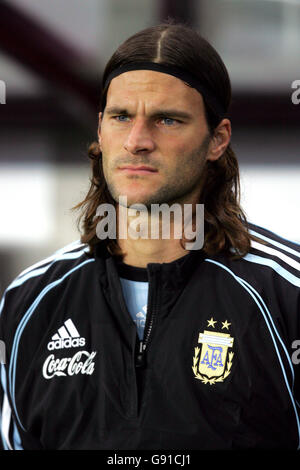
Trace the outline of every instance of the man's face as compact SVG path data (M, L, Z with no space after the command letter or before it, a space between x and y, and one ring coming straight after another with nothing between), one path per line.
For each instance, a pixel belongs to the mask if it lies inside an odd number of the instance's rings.
M209 154L209 137L202 97L196 90L186 85L177 78L160 72L139 70L124 73L113 79L108 89L106 105L99 128L99 140L102 152L103 168L105 178L110 192L114 200L118 201L119 196L127 196L128 206L137 203L142 203L148 206L153 203L196 202L201 192L201 178L206 160Z

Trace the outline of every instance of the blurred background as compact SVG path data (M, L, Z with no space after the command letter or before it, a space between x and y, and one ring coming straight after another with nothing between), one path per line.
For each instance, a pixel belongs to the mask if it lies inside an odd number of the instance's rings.
M187 23L199 31L219 52L227 67L232 81L233 97L231 116L233 130L232 143L240 162L242 190L242 203L249 220L300 243L300 219L299 214L300 192L300 106L292 103L293 82L300 79L300 0L84 0L10 0L0 2L0 157L0 296L11 281L20 271L65 245L79 238L76 222L77 215L70 208L83 199L89 184L90 171L87 156L88 145L96 139L101 77L105 64L119 44L132 34L146 27L154 25L170 17Z

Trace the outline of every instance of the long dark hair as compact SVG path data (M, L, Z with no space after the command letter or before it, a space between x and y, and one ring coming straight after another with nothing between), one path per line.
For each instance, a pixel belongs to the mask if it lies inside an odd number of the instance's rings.
M142 62L157 62L179 67L197 77L202 84L212 92L227 114L231 101L231 87L230 80L226 67L216 50L202 37L195 31L184 25L168 22L141 31L130 37L118 48L109 61L104 71L102 85L101 110L105 108L107 91L109 84L105 85L107 78L111 72L120 66L131 63ZM207 161L204 170L204 186L199 203L204 204L205 236L203 249L206 254L213 255L223 251L233 258L244 256L250 250L250 240L253 239L248 230L246 217L240 205L240 186L238 162L234 152L229 144L222 156L216 161ZM108 190L100 161L102 156L98 143L94 141L89 148L88 155L91 161L92 173L91 184L85 199L74 208L83 210L79 220L82 224L82 232L81 241L88 244L92 252L95 244L99 243L96 233L96 228L99 218L95 216L97 208L101 203L110 203L116 205ZM209 131L211 136L223 117L203 97ZM113 254L123 256L116 240L107 239L108 250Z

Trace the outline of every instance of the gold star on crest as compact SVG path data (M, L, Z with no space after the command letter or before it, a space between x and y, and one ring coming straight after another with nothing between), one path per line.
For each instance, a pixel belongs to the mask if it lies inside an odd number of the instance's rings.
M213 316L210 320L206 320L208 321L208 328L210 326L214 328L216 326L214 324L218 322L216 321L214 321L213 318Z
M226 320L224 321L226 322L222 322L222 329L225 329L223 328L229 329L229 326L232 324L230 323Z

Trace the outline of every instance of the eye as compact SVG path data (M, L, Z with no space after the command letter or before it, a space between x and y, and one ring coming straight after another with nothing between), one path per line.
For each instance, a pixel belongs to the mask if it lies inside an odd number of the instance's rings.
M161 121L165 121L164 122L167 126L171 126L179 122L179 121L169 117L165 117L161 118Z
M118 116L113 116L113 119L119 122L127 122L129 120L129 116L127 115L116 115Z

